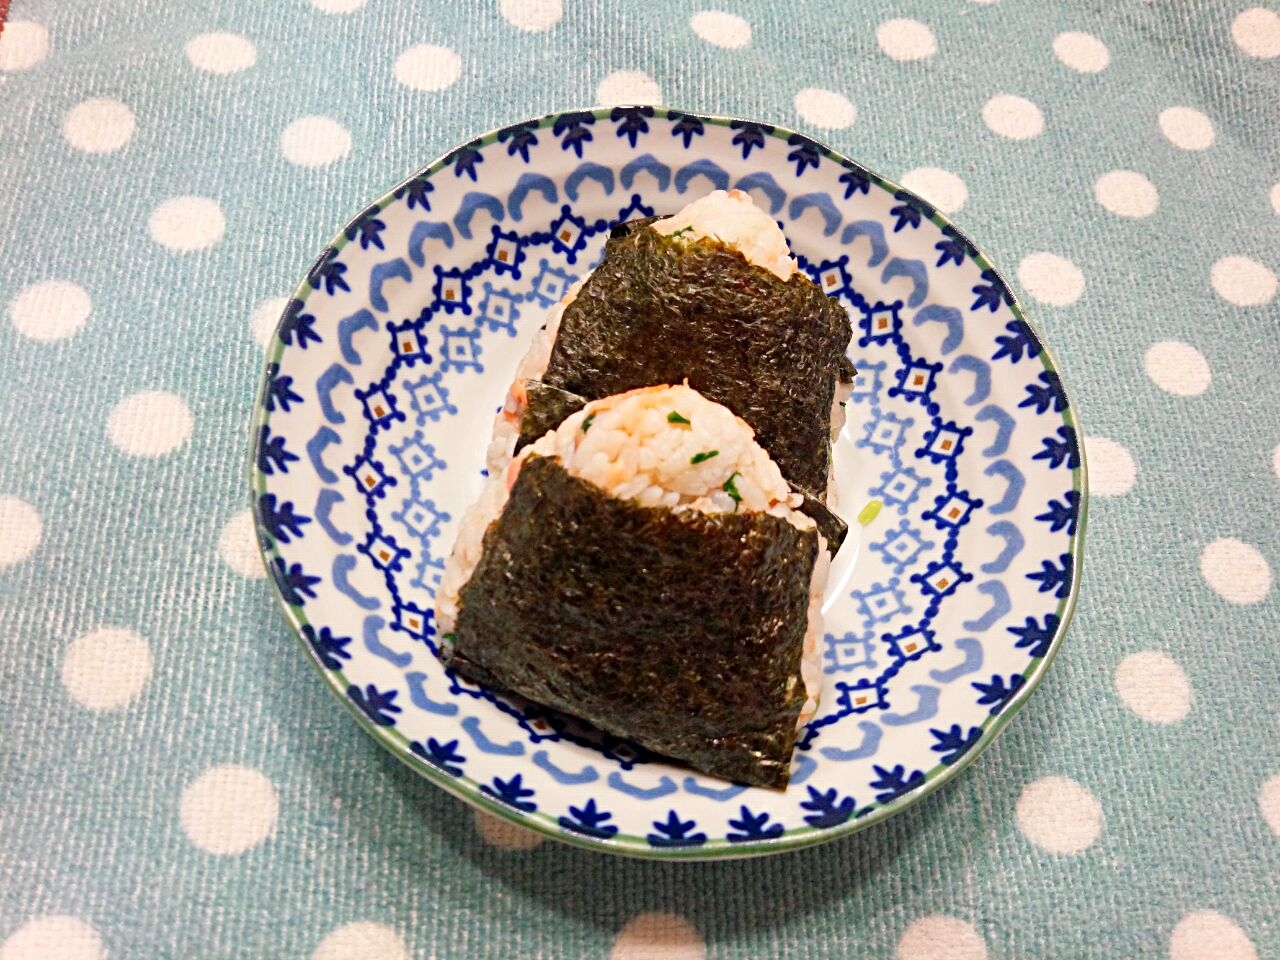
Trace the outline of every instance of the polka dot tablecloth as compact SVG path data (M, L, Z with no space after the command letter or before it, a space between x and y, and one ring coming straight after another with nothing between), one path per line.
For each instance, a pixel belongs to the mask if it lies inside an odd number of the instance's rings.
M0 959L138 957L473 958L1147 958L1242 960L1280 956L1280 426L1280 13L1250 0L873 0L860 4L733 0L281 0L272 4L13 0L0 40L0 731ZM1077 619L1047 680L995 747L957 780L892 821L828 846L755 862L648 864L571 849L470 811L379 752L316 680L275 609L254 548L245 487L247 428L265 340L292 284L337 226L406 173L482 130L571 106L639 100L794 125L918 191L960 222L1009 274L1053 348L1085 422L1093 498L1086 570Z

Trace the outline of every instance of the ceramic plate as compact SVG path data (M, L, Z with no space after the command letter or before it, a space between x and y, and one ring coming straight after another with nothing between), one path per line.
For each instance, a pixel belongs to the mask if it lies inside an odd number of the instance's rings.
M966 237L924 201L807 137L772 125L641 107L566 113L518 124L466 143L361 212L315 260L285 311L271 344L254 430L252 496L263 553L287 617L328 686L378 742L434 783L486 810L568 842L649 857L713 858L774 852L829 840L882 820L946 781L982 750L1026 699L1053 657L1074 606L1086 504L1082 437L1059 375L1004 280ZM803 730L786 792L738 786L657 761L574 723L507 701L445 671L435 657L434 594L461 515L482 489L485 443L518 359L550 306L597 261L612 223L674 210L715 188L748 190L781 224L805 273L849 310L855 333L849 354L860 372L836 454L840 509L851 520L872 500L884 506L865 527L857 523L836 565L827 601L820 714Z

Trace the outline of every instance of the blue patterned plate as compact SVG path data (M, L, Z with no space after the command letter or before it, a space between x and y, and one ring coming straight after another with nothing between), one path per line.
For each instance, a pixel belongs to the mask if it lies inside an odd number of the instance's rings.
M961 233L924 201L803 135L769 125L638 106L561 114L511 126L462 145L362 211L317 258L286 309L271 345L256 421L251 484L262 548L284 610L325 681L375 739L422 775L481 808L568 842L640 856L706 858L761 854L823 842L882 820L946 781L985 748L1042 677L1063 635L1076 595L1084 523L1085 471L1077 422L1055 368L1001 276ZM638 756L626 744L504 700L443 670L434 654L433 597L459 518L481 490L485 441L517 361L548 308L599 259L610 224L676 209L708 191L729 186L748 191L780 221L807 275L846 306L855 323L851 357L860 371L836 458L842 511L850 518L873 499L884 503L878 518L855 528L833 574L826 613L824 694L819 714L803 732L787 792L737 786Z

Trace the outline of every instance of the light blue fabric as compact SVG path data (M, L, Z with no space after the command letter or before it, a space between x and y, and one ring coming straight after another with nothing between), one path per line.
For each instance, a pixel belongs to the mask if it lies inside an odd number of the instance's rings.
M1067 1L874 0L862 5L728 1L715 5L751 25L746 46L718 47L690 25L704 0L566 0L562 17L540 33L519 28L560 7L556 0L395 4L391 0L194 4L14 0L0 48L0 374L0 958L28 957L32 942L74 959L67 937L116 957L304 956L336 957L346 936L418 957L601 957L659 939L711 957L937 957L935 938L964 957L1178 957L1202 936L1225 958L1280 956L1279 630L1280 340L1275 274L1280 267L1280 70L1275 12L1207 0L1099 5ZM1054 353L1083 420L1094 487L1082 594L1075 623L1043 686L997 744L955 782L895 819L843 842L763 861L682 866L619 860L551 843L516 851L482 835L470 810L398 766L354 726L305 661L243 549L249 412L263 359L250 320L263 301L286 295L336 228L408 172L488 128L653 85L665 104L794 125L893 179L919 167L949 170L968 188L956 218L1012 280ZM221 31L250 40L254 64L226 74L196 67L183 49L193 38ZM1159 195L1155 211L1147 213L1149 197L1094 185L1115 169L1142 173ZM350 135L295 141L285 129L304 116L328 117ZM1001 93L1028 99L1041 113L1015 111L1011 138L988 102ZM226 223L204 207L173 229L166 200L209 197ZM1106 45L1106 68L1084 73L1063 63L1092 50L1079 31ZM937 50L919 60L896 60L881 50L927 53L929 45L895 19L926 24ZM418 43L451 49L461 65L455 82L440 50L396 63ZM1209 372L1160 347L1173 340L1198 350ZM125 399L146 390L168 393L135 417ZM212 65L234 67L237 45L222 43ZM1175 106L1201 111L1213 131L1207 136ZM737 43L739 26L720 24L711 38Z

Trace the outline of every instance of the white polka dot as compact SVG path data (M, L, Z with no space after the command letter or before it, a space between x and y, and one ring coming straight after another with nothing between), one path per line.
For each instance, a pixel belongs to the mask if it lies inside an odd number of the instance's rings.
M263 300L256 306L250 318L250 328L253 338L264 348L270 347L276 328L285 308L289 302L289 298L281 297Z
M347 156L352 149L352 138L347 129L330 118L321 116L307 116L294 121L285 128L280 139L280 149L287 160L299 166L313 168L329 165Z
M817 88L806 88L798 92L794 99L794 105L797 112L804 121L816 127L827 130L835 130L847 128L855 122L857 115L856 107L842 94L828 90Z
M474 813L475 827L485 841L494 846L509 850L528 850L539 846L544 839L540 834L494 815L477 809Z
M158 457L174 451L191 439L194 423L190 409L180 397L165 391L143 391L126 397L117 404L108 417L107 430L112 443L123 452L131 456Z
M880 24L876 32L877 41L882 52L893 60L905 62L926 59L934 55L938 51L934 35L928 26L918 21L910 19L893 19Z
M219 205L209 198L197 196L180 196L168 200L159 205L151 214L148 225L150 235L154 241L167 248L177 252L190 252L207 248L217 243L225 232L225 218Z
M1094 191L1097 202L1110 212L1127 218L1140 218L1149 216L1157 211L1159 200L1157 190L1150 180L1141 173L1125 170L1114 170L1102 175L1095 183Z
M63 660L61 678L64 687L73 700L85 708L95 711L110 711L124 707L140 694L152 674L153 663L151 650L146 640L132 630L113 628L101 628L81 636L72 641Z
M984 960L988 957L985 941L972 924L954 917L942 915L930 915L915 920L908 926L898 943L894 955L895 960Z
M1045 776L1025 786L1016 806L1016 820L1019 831L1031 842L1051 853L1070 854L1080 853L1092 845L1103 829L1104 815L1098 799L1085 787L1073 780L1060 776Z
M1276 214L1280 215L1280 182L1273 186L1269 192L1269 198L1274 211Z
M1273 833L1280 839L1280 773L1271 777L1263 784L1258 797L1258 804L1261 814Z
M1233 21L1231 30L1234 41L1244 53L1251 57L1265 59L1273 58L1280 55L1280 14L1260 7L1255 7L1242 12Z
M66 140L74 147L87 153L102 154L114 152L125 146L134 135L136 128L136 119L130 108L120 101L110 98L95 98L80 103L68 112L63 123L63 133Z
M82 328L92 309L90 297L84 289L71 282L59 280L46 280L25 287L8 303L8 316L17 331L27 337L42 342L53 342L71 337Z
M914 169L902 175L901 185L918 194L935 207L945 213L954 213L960 210L967 200L968 192L965 183L955 174L939 168L926 167Z
M1129 451L1122 445L1109 438L1087 435L1085 439L1086 458L1088 465L1090 494L1105 496L1117 496L1125 494L1132 488L1136 478L1136 466Z
M366 4L368 0L311 0L312 6L323 12L333 14L344 14L353 12L361 8Z
M1149 378L1162 390L1180 396L1199 396L1209 388L1212 378L1211 370L1207 360L1201 352L1191 345L1180 341L1163 341L1153 344L1144 355L1144 369Z
M1264 556L1256 547L1233 538L1221 538L1207 545L1200 555L1200 570L1208 585L1218 594L1230 602L1243 605L1257 603L1266 597L1272 586L1272 573Z
M0 72L14 72L28 69L46 58L49 50L49 32L43 25L33 21L16 20L6 23L0 35Z
M180 802L180 818L183 829L193 844L210 854L227 855L242 853L262 843L274 832L278 814L278 799L275 787L270 780L257 770L233 764L211 766L183 790Z
M563 13L562 0L499 0L499 9L502 16L512 25L527 32L543 32L554 26L561 20Z
M1277 290L1277 275L1262 264L1244 256L1228 256L1217 261L1211 269L1210 279L1214 290L1224 299L1237 306L1257 306L1267 303L1274 298Z
M706 946L700 933L683 917L667 913L644 913L630 920L617 934L610 956L612 960L706 960Z
M1169 960L1257 960L1257 952L1249 937L1231 918L1212 910L1200 910L1185 915L1173 929L1169 947Z
M257 59L256 47L249 39L237 34L225 32L215 32L200 35L189 40L185 46L185 53L192 66L200 70L219 75L226 75L246 70L254 66Z
M748 21L734 14L720 11L702 11L693 15L690 21L690 27L701 39L716 46L728 49L741 49L750 45L752 37L752 29Z
M0 494L0 568L13 566L27 559L39 545L42 535L42 522L38 513L29 503L13 495Z
M399 934L387 925L365 921L347 924L334 930L325 936L311 956L311 960L408 960L409 954L407 948Z
M0 944L0 960L105 960L106 954L100 937L96 930L86 922L72 916L45 916L29 920Z
M1119 663L1114 674L1115 689L1125 706L1142 719L1151 723L1166 724L1179 722L1187 716L1192 702L1192 688L1185 672L1173 659L1158 651L1147 650L1132 654Z
M398 82L410 89L424 91L441 91L453 85L461 75L462 63L457 53L446 47L429 44L420 44L404 50L397 58L394 65L394 74Z
M1096 73L1105 70L1110 61L1109 51L1103 42L1089 34L1081 32L1065 32L1055 37L1052 47L1055 55L1066 67L1081 73Z
M258 535L255 527L253 514L249 509L234 515L224 526L219 537L217 549L219 556L236 573L246 578L259 579L266 577L266 572L258 548Z
M988 128L999 135L1016 140L1023 140L1037 137L1044 129L1044 117L1038 106L1025 98L1012 95L997 95L989 100L982 109L982 117Z
M599 83L596 93L597 104L607 106L637 104L660 104L662 99L662 92L657 82L645 72L633 70L620 70L609 74Z
M1056 306L1067 306L1077 301L1084 292L1085 278L1081 271L1069 260L1049 252L1035 252L1024 258L1018 266L1018 279L1031 296L1040 302Z
M1214 143L1215 135L1213 124L1203 112L1187 107L1172 107L1163 111L1159 116L1159 127L1166 138L1174 145L1185 150L1205 150Z

